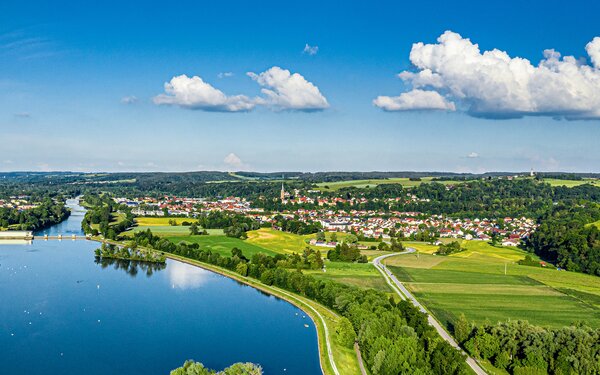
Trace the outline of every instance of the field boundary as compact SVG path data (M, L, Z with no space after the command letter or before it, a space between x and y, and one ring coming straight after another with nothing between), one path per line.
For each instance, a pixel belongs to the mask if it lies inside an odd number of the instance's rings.
M402 252L383 255L378 257L373 260L373 264L380 272L389 284L403 300L410 300L419 310L427 315L429 324L434 327L440 336L453 347L459 350L462 354L466 355L466 362L473 371L478 375L486 375L487 373L475 360L462 350L456 341L428 311L388 269L381 261L389 257L413 253L417 251L413 248L406 248L408 249Z

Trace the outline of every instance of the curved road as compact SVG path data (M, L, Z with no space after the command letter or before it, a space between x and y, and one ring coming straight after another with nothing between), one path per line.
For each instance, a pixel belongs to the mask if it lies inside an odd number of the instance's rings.
M438 321L433 318L431 314L426 310L408 290L382 262L385 259L394 256L405 254L413 253L417 250L413 248L407 248L407 250L402 252L383 255L378 257L373 260L373 264L379 271L381 273L388 284L403 300L408 299L423 313L427 314L429 324L435 328L440 336L452 346L460 351L464 354L466 354L459 346L452 336L442 327ZM468 356L466 362L477 375L486 375L486 373L472 357Z

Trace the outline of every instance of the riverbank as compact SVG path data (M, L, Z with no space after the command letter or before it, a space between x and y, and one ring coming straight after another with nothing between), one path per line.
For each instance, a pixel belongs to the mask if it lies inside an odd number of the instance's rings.
M313 321L317 330L319 357L322 370L324 375L338 375L342 374L357 375L361 374L361 367L355 351L351 348L346 348L338 344L336 330L340 316L327 308L307 298L293 294L282 289L264 284L259 281L220 267L169 253L164 253L165 257L211 271L232 279L268 294L284 300L299 308L307 314ZM121 242L103 239L98 237L91 237L92 240L117 245L125 245ZM158 251L148 248L143 249L152 252Z

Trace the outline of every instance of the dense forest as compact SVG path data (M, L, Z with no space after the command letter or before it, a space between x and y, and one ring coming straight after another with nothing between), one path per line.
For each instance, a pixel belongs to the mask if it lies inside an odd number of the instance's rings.
M581 325L572 326L555 329L546 329L534 326L522 321L513 321L498 323L494 325L471 326L462 315L455 325L454 330L455 337L469 353L478 359L489 360L496 367L515 375L536 374L600 374L600 331Z
M279 255L273 257L260 253L255 254L250 260L244 260L237 256L225 257L207 250L200 249L197 244L181 243L177 245L153 235L150 231L135 233L134 240L138 245L151 247L159 251L166 252L222 267L236 272L241 275L257 279L267 285L273 285L310 298L336 311L350 322L352 329L350 333L360 345L364 361L372 373L383 375L395 375L400 373L443 374L467 374L468 370L461 354L438 336L437 332L428 323L426 315L418 311L410 302L402 301L397 303L385 293L371 289L366 290L327 280L319 280L298 270L290 270L280 266L280 260L285 260L287 256ZM350 348L355 340L350 339L346 343Z
M593 223L600 220L600 205L586 201L572 204L559 203L552 210L539 219L540 226L525 243L526 249L553 263L566 270L582 272L600 276L600 230Z
M247 237L246 232L250 230L257 230L260 226L259 222L249 217L243 215L221 211L212 211L205 215L202 215L197 218L197 224L205 229L224 229L224 232L227 236L232 237L245 239Z

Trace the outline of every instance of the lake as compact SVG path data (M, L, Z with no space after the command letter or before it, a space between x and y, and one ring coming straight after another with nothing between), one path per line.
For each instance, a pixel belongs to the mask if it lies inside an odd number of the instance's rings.
M0 247L0 374L167 374L188 359L193 359L218 370L239 361L259 363L267 374L321 374L315 325L304 312L287 302L212 272L169 259L166 266L160 267L124 262L96 262L92 251L100 245L92 241L66 240L36 240L30 245L5 244ZM74 211L69 220L37 234L81 234L80 223L84 211L71 200Z

